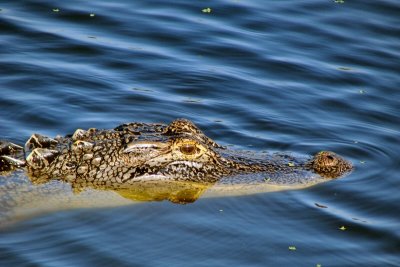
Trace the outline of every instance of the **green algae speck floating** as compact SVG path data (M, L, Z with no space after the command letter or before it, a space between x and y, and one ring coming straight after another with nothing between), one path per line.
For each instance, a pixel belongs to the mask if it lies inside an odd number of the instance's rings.
M296 247L294 246L289 246L288 249L292 251L295 251L296 249Z
M57 8L53 8L52 11L55 12L59 12L61 10Z
M203 11L201 12L206 13L211 13L212 9L210 8L205 8L201 10Z

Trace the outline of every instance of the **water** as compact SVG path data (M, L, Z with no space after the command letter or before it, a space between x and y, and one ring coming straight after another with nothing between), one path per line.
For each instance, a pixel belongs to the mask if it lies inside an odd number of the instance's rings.
M192 204L178 205L167 202L150 202L113 208L69 210L49 213L3 228L0 232L0 266L325 266L400 266L399 156L400 42L400 4L394 0L368 1L263 1L259 0L203 1L0 1L0 137L22 144L34 131L51 136L73 132L77 128L110 128L127 121L168 122L180 117L191 119L209 136L220 143L242 149L285 151L308 154L323 150L332 150L352 160L357 168L350 176L303 190L230 197L202 198ZM210 14L201 10L211 8Z

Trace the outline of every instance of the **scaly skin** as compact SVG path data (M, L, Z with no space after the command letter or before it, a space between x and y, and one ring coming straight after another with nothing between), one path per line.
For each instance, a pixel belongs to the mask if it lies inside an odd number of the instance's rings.
M139 182L160 180L187 181L202 183L214 183L224 177L242 175L252 173L263 173L267 177L275 177L277 183L284 184L286 179L297 177L296 180L314 178L336 178L349 172L352 168L351 163L332 152L323 151L310 158L297 158L289 155L277 154L253 157L231 152L222 147L206 136L190 121L182 119L177 119L169 125L157 124L130 123L119 126L112 130L104 130L90 129L86 131L78 129L74 134L64 137L51 138L35 134L27 141L23 150L16 145L4 143L0 151L4 156L0 157L0 170L9 171L21 167L25 168L29 176L37 180L57 179L74 183L84 183L96 186L108 186L121 187Z

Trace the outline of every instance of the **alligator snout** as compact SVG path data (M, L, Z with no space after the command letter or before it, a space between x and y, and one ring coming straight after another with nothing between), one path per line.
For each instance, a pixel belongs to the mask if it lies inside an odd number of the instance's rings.
M336 178L350 172L353 168L351 163L335 153L330 151L321 151L315 155L312 161L312 167L317 173L326 178Z

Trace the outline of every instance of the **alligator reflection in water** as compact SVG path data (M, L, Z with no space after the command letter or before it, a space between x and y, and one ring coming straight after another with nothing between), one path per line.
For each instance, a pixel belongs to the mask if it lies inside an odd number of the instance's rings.
M111 130L76 130L74 134L63 137L50 138L36 134L32 135L23 147L7 142L0 142L0 172L8 177L1 178L2 188L12 187L14 190L4 190L0 200L2 205L20 207L22 202L29 205L40 199L42 203L49 203L57 207L124 205L129 199L145 201L156 200L168 200L175 203L188 203L194 201L207 191L212 191L211 195L230 195L303 188L341 176L351 171L352 166L349 162L332 152L324 151L310 157L276 153L272 154L229 150L219 145L208 137L189 120L179 119L168 125L159 124L130 123L121 125ZM112 201L104 201L104 194L112 198ZM68 193L68 197L62 197L68 190L76 194ZM25 181L22 172L18 169L22 169L26 172ZM26 199L28 194L33 194L30 201Z
M85 176L80 178L70 183L72 192L77 195L85 191L98 192L98 191L107 192L114 192L126 199L133 201L160 201L167 200L179 204L191 203L198 199L207 189L211 187L214 183L200 183L188 181L173 181L163 180L139 182L132 184L112 184L100 185L88 182ZM34 185L42 184L46 184L52 179L44 178L46 179L35 177L29 177L31 181Z
M29 177L23 172L19 170L5 176L0 176L0 227L24 219L41 214L56 211L79 208L100 208L113 207L127 205L142 201L161 201L165 200L181 204L191 203L198 199L213 184L207 183L202 184L198 183L175 181L149 181L125 186L105 185L96 185L82 181L70 182L54 179L39 177Z

